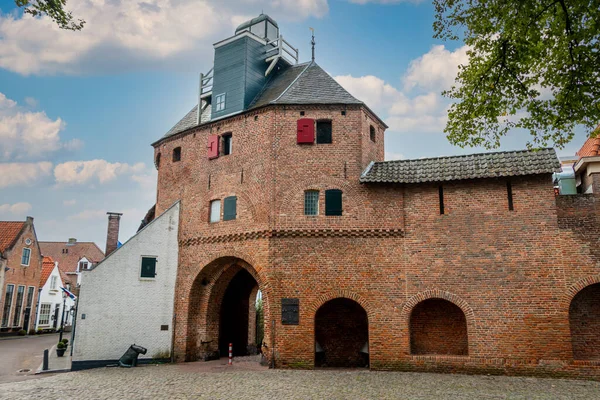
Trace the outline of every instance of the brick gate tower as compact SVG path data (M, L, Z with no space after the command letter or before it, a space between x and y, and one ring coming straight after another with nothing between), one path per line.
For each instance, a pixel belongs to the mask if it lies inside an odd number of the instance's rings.
M178 262L175 289L173 354L176 361L210 359L223 355L229 342L238 356L256 351L256 297L260 291L264 309L263 353L277 367L352 366L382 369L490 371L554 374L599 374L600 342L596 340L574 363L571 301L584 281L592 285L590 300L600 293L600 269L589 247L559 220L551 179L559 164L553 149L491 153L417 160L384 161L384 133L387 126L369 107L344 89L314 61L299 64L298 53L282 36L277 23L265 14L239 26L233 36L215 44L214 67L200 78L198 104L161 139L153 143L158 177L156 216L180 201ZM592 308L585 318L600 319L600 309Z

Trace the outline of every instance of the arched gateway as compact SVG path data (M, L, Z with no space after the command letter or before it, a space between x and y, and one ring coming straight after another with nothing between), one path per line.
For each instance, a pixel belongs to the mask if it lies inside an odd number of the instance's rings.
M214 359L227 356L229 343L233 343L233 351L235 356L241 356L256 353L260 343L256 343L256 299L258 291L262 289L259 276L254 268L243 260L233 257L222 257L212 262L203 268L195 279L190 292L188 314L188 330L186 350L186 361Z

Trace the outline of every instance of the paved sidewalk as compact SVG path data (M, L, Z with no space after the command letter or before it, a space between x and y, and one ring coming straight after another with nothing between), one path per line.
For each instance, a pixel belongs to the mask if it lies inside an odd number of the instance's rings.
M68 346L63 356L64 357L58 357L56 351L56 343L49 351L48 370L44 371L43 368L43 359L37 370L36 374L50 373L63 372L67 372L71 370L71 357L70 352L71 348Z
M0 384L0 399L97 399L234 399L238 400L283 399L444 399L522 399L526 400L547 399L600 399L600 382L496 376L478 376L420 373L378 372L363 370L318 370L314 371L270 370L252 363L234 362L232 367L225 366L223 361L190 363L173 365L150 365L133 368L107 368L65 373L17 383Z

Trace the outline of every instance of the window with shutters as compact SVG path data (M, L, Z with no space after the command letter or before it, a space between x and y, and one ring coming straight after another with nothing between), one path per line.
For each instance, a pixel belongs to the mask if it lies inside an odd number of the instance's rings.
M325 208L326 206L325 215L328 216L341 216L343 211L342 204L342 191L338 189L330 189L325 191Z
M212 135L208 137L208 158L210 159L214 159L219 157L219 136L217 135Z
M319 191L315 190L308 190L304 192L304 215L315 216L319 214L319 209L318 205L319 197Z
M224 205L223 220L226 221L231 220L235 220L237 211L236 209L237 207L237 197L235 196L231 196L224 199Z
M324 121L317 121L316 125L317 129L316 140L317 144L332 144L332 122L328 120Z
M30 260L30 256L31 250L28 248L23 248L22 255L21 264L24 266L29 266Z
M220 221L221 204L221 200L214 200L210 202L210 214L209 221L212 223L216 223Z
M222 135L223 141L223 155L228 155L232 153L232 135L231 133L227 133Z
M178 147L173 149L173 153L172 160L173 162L177 162L181 160L181 147Z
M153 256L143 256L141 262L141 269L140 278L155 278L156 274L157 257Z
M313 144L315 140L314 135L314 120L307 118L302 118L297 121L297 144Z

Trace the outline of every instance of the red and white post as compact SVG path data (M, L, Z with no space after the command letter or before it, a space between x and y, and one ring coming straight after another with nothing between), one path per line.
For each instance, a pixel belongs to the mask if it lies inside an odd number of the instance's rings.
M233 359L232 352L232 343L229 343L229 354L228 365L232 366L232 357Z

